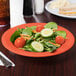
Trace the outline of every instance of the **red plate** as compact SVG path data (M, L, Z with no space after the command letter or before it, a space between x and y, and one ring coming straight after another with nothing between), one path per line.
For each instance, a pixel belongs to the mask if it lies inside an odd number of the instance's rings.
M29 23L27 24L19 25L19 26L12 28L8 30L3 34L2 39L2 43L4 46L6 48L10 51L16 54L24 56L33 57L45 57L58 55L63 53L67 51L71 48L72 48L72 47L74 44L75 40L73 34L66 29L60 26L58 26L58 30L61 30L66 31L67 35L67 38L64 44L53 53L47 52L40 52L42 53L35 52L31 52L22 50L15 47L10 40L11 35L18 29L16 28L25 28L25 26L30 26L28 27L40 25L44 26L46 23Z

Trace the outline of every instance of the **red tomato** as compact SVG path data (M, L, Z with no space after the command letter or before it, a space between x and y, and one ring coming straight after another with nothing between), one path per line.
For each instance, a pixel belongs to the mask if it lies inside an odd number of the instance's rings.
M14 43L14 44L17 48L21 48L25 45L26 41L21 37L17 38Z
M62 36L57 36L55 40L56 43L61 45L62 44L66 41L65 40Z
M40 32L43 28L44 30L44 26L40 25L38 25L36 29L37 32Z

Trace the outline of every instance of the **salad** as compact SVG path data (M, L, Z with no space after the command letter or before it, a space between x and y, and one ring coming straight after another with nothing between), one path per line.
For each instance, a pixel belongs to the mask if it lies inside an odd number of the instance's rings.
M48 23L44 26L41 25L29 27L25 26L27 27L20 29L18 28L13 34L10 39L10 40L14 45L16 47L20 49L21 49L32 52L53 52L58 48L62 46L63 43L64 45L66 37L66 32L62 30L63 31L59 31L57 30L58 28L57 23L53 22L50 22Z

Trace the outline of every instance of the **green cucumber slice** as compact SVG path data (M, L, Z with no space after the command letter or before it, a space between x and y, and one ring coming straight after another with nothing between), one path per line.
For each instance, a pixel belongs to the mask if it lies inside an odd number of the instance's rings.
M52 36L53 32L53 30L51 29L46 28L48 29L44 29L41 31L41 35L44 37L48 37Z
M34 41L31 43L32 49L36 52L43 52L44 48L42 44L40 42Z

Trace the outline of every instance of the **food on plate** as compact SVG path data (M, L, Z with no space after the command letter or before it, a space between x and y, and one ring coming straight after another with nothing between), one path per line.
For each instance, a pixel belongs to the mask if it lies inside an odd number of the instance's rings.
M71 12L59 11L59 13L64 15L71 16L76 16L76 12L72 12L71 10Z
M14 32L10 39L10 40L14 45L16 47L20 49L21 49L32 52L53 52L60 47L65 43L66 35L67 35L65 31L61 30L61 31L58 30L58 26L57 23L53 22L48 22L50 23L45 24L45 26L40 25L36 26L28 27L27 26L24 28L19 29L21 28L19 28Z
M59 12L60 14L69 15L73 16L76 15L76 4L73 4L69 5L65 7L59 8Z
M70 2L67 0L54 0L56 1L52 1L52 3L48 6L53 9L58 8L65 7L66 5L70 5Z
M20 37L19 37L14 41L14 45L18 48L22 48L25 44L26 40L24 38Z
M64 37L61 36L57 36L55 39L55 41L56 43L61 45L61 43L62 45L65 41Z
M32 49L36 52L43 52L44 48L43 44L39 43L41 42L34 41L31 43Z
M67 7L64 7L58 8L62 11L71 11L75 10L76 12L76 4L73 4L69 5L65 6Z
M43 28L44 30L44 27L40 25L38 25L36 29L37 32L40 32Z
M58 13L63 15L72 16L76 16L76 3L72 3L68 0L62 0L64 1L60 0L54 0L56 1L51 1L50 5L49 3L49 8L55 10L59 9L58 10Z
M43 37L49 37L53 35L53 30L48 28L44 29L41 31L42 38Z

